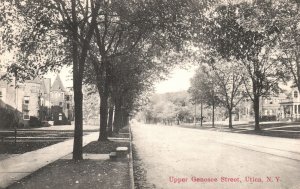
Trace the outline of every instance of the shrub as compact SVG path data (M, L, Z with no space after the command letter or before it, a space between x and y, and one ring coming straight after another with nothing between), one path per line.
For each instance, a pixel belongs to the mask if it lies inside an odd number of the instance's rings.
M260 119L260 121L276 121L277 119L276 115L269 115L267 116L266 114L265 116L261 116Z
M36 117L32 116L30 116L30 121L29 119L28 125L31 127L41 127L42 126L42 122Z
M51 108L51 112L53 116L54 125L71 125L71 122L68 120L61 107L57 106L52 106ZM61 113L61 118L63 119L59 120L59 119Z
M15 128L13 127L18 126L18 118L17 120L18 115L14 110L8 109L1 107L0 108L0 128L5 128L3 129L11 128Z

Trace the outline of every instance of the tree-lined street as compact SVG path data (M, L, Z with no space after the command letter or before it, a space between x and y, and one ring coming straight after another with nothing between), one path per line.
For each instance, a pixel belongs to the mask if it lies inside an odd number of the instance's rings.
M295 189L300 187L300 175L299 171L300 165L300 141L292 139L285 139L230 133L198 130L176 127L149 125L144 125L137 123L132 126L133 136L133 143L139 157L143 161L146 174L147 182L154 185L158 188L284 188ZM210 182L201 182L201 178L216 178L218 181ZM199 178L198 181L194 179L192 180L193 177ZM181 184L179 182L178 178L181 178Z
M0 120L1 154L5 154L5 159L0 164L0 171L9 181L3 187L13 183L12 188L29 188L39 182L37 187L80 188L147 188L147 185L133 184L133 166L138 167L139 173L134 174L138 184L141 177L145 177L151 187L168 188L300 188L300 143L298 139L300 135L300 40L300 1L279 0L275 1L242 0L238 1L210 0L24 0L1 0L0 10ZM176 92L161 94L155 92L155 85L166 79L174 69L186 69L190 66L198 67L183 92L175 83ZM58 73L64 68L69 69L72 76L72 87L65 88L59 76L52 83L52 78L44 78L52 72ZM97 137L89 138L84 129L85 124L97 125ZM46 127L60 127L57 131L42 129L37 133L35 128ZM22 175L16 177L17 183L8 176L11 172ZM133 149L129 122L133 122ZM36 151L45 153L31 158ZM20 164L20 156L29 159ZM50 160L47 155L52 154L55 158ZM145 125L131 120L135 120L151 125ZM25 171L30 177L23 178ZM86 137L89 143L84 147ZM42 184L48 178L47 185ZM70 129L65 124L73 125ZM42 171L35 170L43 167ZM60 157L67 155L67 159ZM20 150L25 145L26 149Z

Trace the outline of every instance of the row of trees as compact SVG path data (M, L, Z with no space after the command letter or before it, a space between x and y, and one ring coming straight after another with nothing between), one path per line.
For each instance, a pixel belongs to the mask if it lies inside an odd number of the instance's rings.
M161 94L156 94L152 96L147 104L139 114L137 118L146 123L162 123L168 125L177 124L180 122L189 122L193 121L194 115L194 109L187 92L182 91L182 92L171 93Z
M195 104L194 98L192 97L192 93L185 91L179 91L181 92L176 92L160 94L155 94L150 97L148 102L146 106L143 106L142 110L134 117L139 121L142 121L148 124L155 124L159 123L167 125L178 125L183 123L187 123L189 124L203 121L207 121L211 119L213 115L209 104L205 103L202 107L198 105L200 104ZM223 108L218 105L217 110L216 116L219 120L223 120L227 117L226 113Z
M224 5L212 0L203 1L193 0L159 0L141 1L133 0L128 1L116 0L72 0L68 1L56 0L2 0L0 7L0 21L3 23L0 28L2 38L1 45L1 54L11 50L15 55L14 64L8 68L8 75L14 75L19 80L23 80L41 75L51 70L59 70L62 65L73 65L73 82L75 106L75 126L73 159L82 159L82 139L83 109L82 102L83 98L82 89L83 84L89 85L92 91L98 93L101 99L100 108L100 131L99 140L106 140L112 128L112 108L115 107L114 126L116 132L122 123L145 101L144 93L151 88L153 81L161 78L177 62L173 62L167 57L174 52L184 50L185 44L194 44L199 50L194 57L200 62L207 64L206 71L215 73L215 79L206 81L216 86L216 81L224 81L223 86L218 86L218 93L223 94L220 100L230 112L238 102L241 95L238 89L243 85L247 94L253 102L255 115L255 129L259 131L259 100L261 96L268 95L278 89L278 82L287 79L284 70L288 70L291 76L299 88L299 28L298 24L299 16L299 6L298 1L279 0L275 2L271 1L250 1L240 2ZM216 87L204 90L215 98ZM237 72L230 72L229 62ZM208 95L202 94L200 100ZM217 101L213 98L213 107Z
M3 23L0 30L2 38L1 45L1 53L9 51L14 54L13 64L7 70L7 78L15 74L17 80L22 81L41 75L49 71L59 70L63 65L71 65L73 69L73 81L75 108L75 123L73 159L77 160L82 159L82 149L83 99L82 88L83 84L90 86L91 93L97 92L100 97L100 128L99 141L107 140L108 135L112 132L112 122L116 133L130 115L143 101L143 94L150 89L153 81L161 78L174 64L168 61L162 62L160 57L166 57L174 50L178 51L182 49L184 40L192 39L190 29L196 16L209 5L211 1L202 1L204 2L179 0L172 1L166 0L139 1L133 0L128 1L116 0L72 0L68 1L56 0L47 0L43 1L37 0L3 0L1 5L0 21ZM115 109L114 122L112 118L113 107Z
M195 54L196 60L202 64L192 81L192 86L190 90L196 100L200 102L203 101L214 106L216 101L225 107L229 114L229 127L232 127L232 110L242 98L246 97L250 99L253 103L255 122L255 130L260 130L259 121L259 108L260 98L271 95L280 91L278 84L281 82L286 82L292 78L296 86L300 89L299 80L300 75L299 68L299 9L300 5L298 1L292 1L281 0L277 1L250 1L230 3L225 5L220 5L214 8L202 21L203 25L196 29L198 33L195 38L195 46L199 47L206 56Z

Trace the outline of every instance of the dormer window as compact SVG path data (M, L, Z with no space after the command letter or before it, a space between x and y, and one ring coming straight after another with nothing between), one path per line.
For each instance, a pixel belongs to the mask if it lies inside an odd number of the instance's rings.
M294 91L294 98L298 98L298 91Z

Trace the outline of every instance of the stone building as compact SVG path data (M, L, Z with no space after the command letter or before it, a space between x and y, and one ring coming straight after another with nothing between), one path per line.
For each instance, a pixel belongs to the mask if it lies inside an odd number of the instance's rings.
M12 78L12 81L8 83L5 81L0 81L0 107L3 109L11 110L19 115L18 122L22 123L26 126L31 117L35 117L41 121L53 121L58 120L62 121L64 117L65 122L59 122L62 124L68 121L73 120L73 95L72 91L65 89L58 74L52 86L51 85L51 78L40 78L38 77L32 80L28 80L22 83L16 82L14 78ZM0 73L0 77L3 73Z
M60 110L59 114L58 112L58 118L55 112L52 119L56 120L63 121L61 120L66 119L70 121L74 119L73 106L73 92L72 88L68 88L66 89L63 84L59 75L57 75L55 80L54 81L50 91L50 99L51 107L58 110L59 108Z

